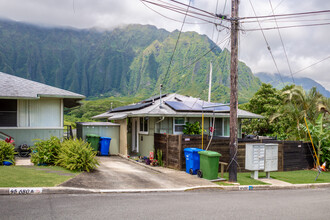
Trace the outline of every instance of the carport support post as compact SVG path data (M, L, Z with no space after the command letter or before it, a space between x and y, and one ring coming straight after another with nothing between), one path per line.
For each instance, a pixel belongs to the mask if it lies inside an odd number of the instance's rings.
M237 182L237 153L238 149L237 130L237 110L238 100L237 96L238 96L237 92L238 70L238 33L239 23L237 19L238 17L238 8L239 0L232 0L231 21L231 56L230 79L231 83L230 106L230 141L229 145L230 151L229 174L229 182Z

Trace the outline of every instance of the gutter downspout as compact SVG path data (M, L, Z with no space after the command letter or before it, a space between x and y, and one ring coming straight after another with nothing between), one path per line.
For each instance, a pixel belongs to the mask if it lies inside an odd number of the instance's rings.
M157 124L161 122L165 119L165 116L161 116L163 117L158 121L155 123Z
M161 122L165 119L165 116L162 116L162 118L154 124L157 124ZM160 132L160 128L159 128L159 132ZM155 130L156 130L156 127L155 127ZM159 127L160 127L160 126Z

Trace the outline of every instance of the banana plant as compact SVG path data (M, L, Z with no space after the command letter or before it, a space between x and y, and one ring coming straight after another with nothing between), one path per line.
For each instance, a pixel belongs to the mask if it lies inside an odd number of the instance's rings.
M322 162L326 161L330 162L330 131L329 126L326 126L324 122L324 117L322 113L320 113L315 121L315 125L314 125L309 121L307 120L308 127L310 131L313 141L317 147L317 151L318 155L319 159L321 155L321 160ZM301 128L306 132L308 132L307 128L306 126L301 124Z

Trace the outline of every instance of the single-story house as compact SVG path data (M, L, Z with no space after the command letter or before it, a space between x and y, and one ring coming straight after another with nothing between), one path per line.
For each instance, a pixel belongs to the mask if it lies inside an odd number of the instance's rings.
M15 76L0 72L0 131L13 137L17 146L24 144L32 146L35 139L47 139L52 136L63 137L64 125L64 120L63 111L64 107L71 108L80 104L78 102L85 98L85 96L65 90Z
M148 153L154 150L154 133L178 134L182 134L185 123L188 122L192 123L199 121L202 125L202 113L204 116L204 125L205 133L209 134L210 127L214 127L214 135L228 137L229 135L229 126L230 110L229 106L224 105L220 103L213 103L204 101L200 99L177 94L167 94L165 95L152 97L135 104L116 108L102 114L92 117L95 119L105 119L120 124L120 154L126 155L135 152L147 157ZM241 120L245 119L262 118L262 116L246 111L238 109L238 136L241 137ZM215 126L212 122L215 117Z

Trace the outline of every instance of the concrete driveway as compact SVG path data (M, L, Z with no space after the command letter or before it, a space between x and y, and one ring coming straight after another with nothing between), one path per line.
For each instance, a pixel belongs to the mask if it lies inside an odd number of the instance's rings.
M188 174L183 171L180 171L159 167L152 169L139 165L132 161L116 156L111 156L109 157L98 157L100 165L96 170L90 173L83 173L72 179L60 185L60 186L71 187L95 189L170 189L201 186L206 187L210 186L211 187L216 185L207 180L198 178L195 174L194 176Z

